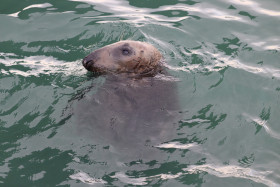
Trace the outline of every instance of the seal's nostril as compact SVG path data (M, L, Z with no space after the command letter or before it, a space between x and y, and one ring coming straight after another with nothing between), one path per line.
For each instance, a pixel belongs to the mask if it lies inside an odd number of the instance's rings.
M82 63L83 65L86 69L90 68L93 64L93 61L91 60L84 59Z

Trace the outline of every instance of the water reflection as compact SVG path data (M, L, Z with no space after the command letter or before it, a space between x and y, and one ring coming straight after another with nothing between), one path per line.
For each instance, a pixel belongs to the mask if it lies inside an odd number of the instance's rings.
M192 148L196 146L199 146L195 143L187 144L183 144L179 142L167 142L169 143L164 143L156 146L154 147L167 149L169 148L182 149L188 149Z
M195 165L185 169L188 173L193 173L206 172L217 177L224 178L231 177L247 179L251 180L257 183L261 183L270 186L275 187L280 185L276 183L275 183L267 178L268 175L272 173L272 171L259 171L248 168L243 168L238 166L232 165L224 166L220 166L216 164L214 165L210 164L207 164L203 165Z
M177 24L183 20L192 18L196 19L200 19L200 17L208 18L242 22L247 23L251 23L245 20L240 16L234 15L227 12L223 11L218 7L214 7L213 5L205 3L191 3L189 4L182 2L173 3L172 5L164 5L162 2L160 6L151 8L145 7L137 7L133 6L127 1L112 1L105 3L101 0L96 1L88 0L71 0L74 1L89 3L95 5L97 10L104 12L114 12L114 15L109 15L104 17L110 18L117 17L123 18L127 21L138 24L143 23L148 24L146 23L160 24L175 23ZM105 21L101 21L101 23L112 22L112 20L107 20ZM93 19L97 17L86 17ZM185 15L180 14L184 13Z
M66 75L74 75L78 76L85 75L86 71L80 64L82 62L78 61L72 62L67 62L59 60L53 57L41 56L33 56L21 58L20 59L17 55L9 53L1 53L0 56L3 58L0 58L0 63L1 63L6 66L7 70L3 69L5 68L1 69L1 73L6 74L11 74L20 75L25 77L34 76L39 76L43 74L47 74L47 75L59 73L62 73Z
M102 185L106 184L106 181L105 181L101 179L96 179L92 177L91 177L86 173L81 171L79 172L69 176L71 179L78 180L86 184L91 185L95 185L95 186L99 184L101 185L102 183Z
M32 8L47 8L53 6L49 3L44 3L42 4L34 4L26 7L22 10L26 10Z
M192 151L192 152L196 152L203 155L207 158L207 163L209 164L204 164L190 165L186 168L184 168L181 170L183 171L171 176L175 178L182 176L183 175L197 174L198 173L205 172L211 175L222 178L229 178L231 177L247 179L253 181L257 183L261 183L270 186L278 186L280 185L276 183L269 179L268 176L274 172L272 171L261 171L249 168L237 166L232 164L226 165L222 165L219 160L209 153L201 146L197 144L183 144L175 142L172 142L164 144L157 146L162 149L188 149Z
M250 73L262 75L262 76L280 78L280 69L276 68L272 66L264 66L266 65L259 66L253 65L248 62L242 62L239 58L235 57L240 50L232 45L232 42L229 47L231 51L229 54L225 54L228 50L223 45L223 51L219 52L215 46L211 44L202 44L202 46L197 47L194 49L190 49L191 59L192 57L192 62L195 62L195 57L199 63L190 64L187 62L181 62L185 65L180 67L167 64L165 66L174 71L195 72L205 73L210 72L223 72L221 71L229 67L237 69L243 70ZM222 44L225 45L225 43Z
M113 176L111 177L116 178L118 179L125 184L138 185L147 185L156 179L158 180L162 180L175 179L181 176L183 174L180 172L176 174L160 174L148 177L139 177L135 178L125 174L126 173L118 172Z
M249 35L238 32L234 32L234 35L238 36L239 39L245 42L246 42L256 50L258 51L267 50L274 50L279 52L280 51L280 47L279 43L280 41L279 37L271 35L268 35L270 36L260 38L259 36L255 35ZM270 32L266 33L269 34L269 33Z
M246 120L250 121L248 122L253 122L253 123L258 126L256 126L256 133L262 129L258 127L263 127L267 134L276 139L280 140L280 133L277 132L272 129L271 128L267 120L269 119L262 119L261 117L249 115L250 114L243 113L244 117L246 117Z
M33 8L47 8L52 7L52 4L48 3L44 3L42 4L34 4L26 7L22 9L22 11L18 11L18 12L10 14L7 15L13 17L18 17L18 14L23 11L25 10L27 10Z
M268 16L274 16L279 17L280 15L280 11L272 10L263 8L263 6L267 3L262 2L263 4L253 1L249 0L243 1L245 0L227 0L231 3L233 3L239 5L246 6L246 8L250 8L254 11L258 13L267 15ZM276 2L275 5L277 5Z

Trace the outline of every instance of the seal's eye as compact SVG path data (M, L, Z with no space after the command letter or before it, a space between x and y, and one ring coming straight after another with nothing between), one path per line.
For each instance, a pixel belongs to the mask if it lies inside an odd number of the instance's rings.
M122 49L122 54L127 56L127 55L131 54L130 53L129 49Z

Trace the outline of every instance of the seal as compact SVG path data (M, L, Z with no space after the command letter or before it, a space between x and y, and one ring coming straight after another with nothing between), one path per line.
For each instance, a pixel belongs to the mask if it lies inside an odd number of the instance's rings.
M83 66L89 71L101 73L101 76L94 76L95 81L99 79L105 80L101 85L95 84L88 89L88 93L82 93L75 106L73 114L79 131L82 135L86 135L94 139L94 142L100 142L100 144L111 145L125 157L127 156L139 159L140 157L155 157L159 150L155 149L153 146L170 140L175 133L177 121L178 121L177 114L179 109L176 84L171 80L167 80L166 77L162 78L166 72L162 62L162 56L158 50L150 44L144 42L125 40L103 47L92 52L82 60ZM123 150L130 150L130 155L123 154ZM94 87L94 92L89 91Z
M85 68L90 71L94 72L105 73L103 72L110 73L124 73L130 76L136 76L134 75L143 76L149 76L154 75L160 71L162 55L155 47L150 44L143 42L138 41L124 40L126 41L121 41L101 48L91 53L83 59L82 63Z

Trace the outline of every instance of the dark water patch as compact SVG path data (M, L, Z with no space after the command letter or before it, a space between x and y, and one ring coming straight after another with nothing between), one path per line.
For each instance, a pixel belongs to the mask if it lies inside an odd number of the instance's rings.
M70 153L73 151L61 151L57 149L45 148L40 151L33 152L30 154L23 157L11 159L8 166L11 170L7 173L5 179L1 180L5 185L14 186L20 185L27 186L35 186L43 184L54 185L54 186L59 185L69 176L72 172L66 169L68 164L71 159ZM59 170L59 176L57 173L51 172L53 169L54 166L58 172ZM13 180L16 178L18 180Z
M237 8L232 5L231 5L227 8L230 9L237 10L235 9Z
M256 16L253 16L249 14L249 13L244 11L240 11L239 14L245 16L247 16L252 20L256 18Z
M14 0L10 1L6 0L7 1L3 1L3 5L0 10L1 14L9 14L20 11L21 10L26 7L35 4L32 2L24 1L18 2ZM44 1L38 1L38 3L44 3ZM16 5L18 6L15 6Z
M140 2L135 0L130 0L129 3L130 5L141 8L159 8L161 6L172 5L176 5L180 3L184 4L193 5L197 3L198 3L200 2L190 0L184 1L175 1L169 2L171 1L164 1L166 0L159 2L152 2L152 4L150 0L145 0Z
M254 163L255 159L255 158L254 154L250 154L252 155L245 156L241 159L239 161L240 164L245 167L249 167Z

